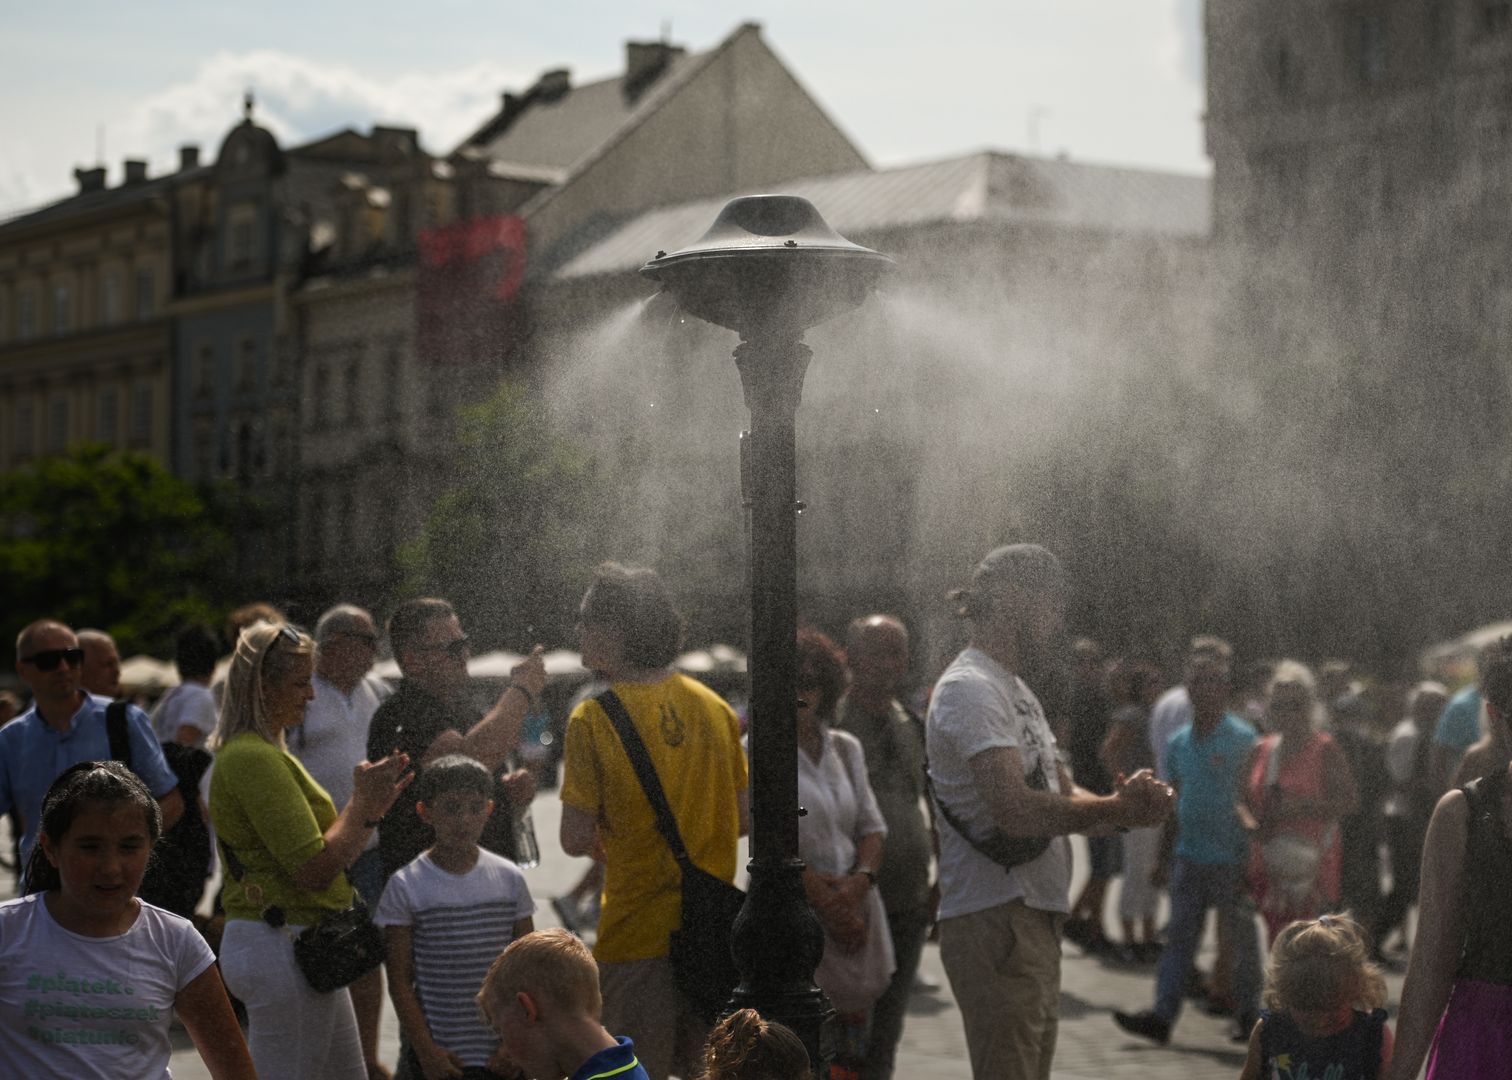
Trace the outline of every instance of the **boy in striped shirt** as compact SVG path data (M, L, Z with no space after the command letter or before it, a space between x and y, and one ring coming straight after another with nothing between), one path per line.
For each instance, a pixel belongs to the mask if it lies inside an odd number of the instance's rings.
M503 1051L498 1036L482 1021L475 1000L492 961L510 942L532 932L534 904L519 868L512 861L479 847L479 839L493 809L493 779L484 764L464 755L446 755L425 766L416 785L418 817L435 832L432 846L390 877L373 920L384 928L390 994L406 1040L410 1075L417 1078L456 1075L466 1068L468 1077L511 1079L519 1072Z

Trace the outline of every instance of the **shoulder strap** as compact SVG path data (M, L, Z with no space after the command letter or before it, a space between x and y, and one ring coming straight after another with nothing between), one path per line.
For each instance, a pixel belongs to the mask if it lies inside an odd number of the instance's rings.
M622 701L611 688L594 698L608 716L622 744L655 816L657 828L667 843L679 865L685 867L691 863L671 809L646 747Z
M106 708L106 726L109 743L109 751L112 759L119 761L129 769L132 767L132 753L129 734L127 711L127 703L122 701L113 701Z

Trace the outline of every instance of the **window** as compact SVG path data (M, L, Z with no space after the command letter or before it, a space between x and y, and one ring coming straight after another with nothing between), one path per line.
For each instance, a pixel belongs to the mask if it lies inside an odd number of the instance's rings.
M256 231L257 219L257 207L252 204L239 204L230 209L227 220L228 236L227 257L229 269L242 271L250 270L257 257Z
M71 287L66 283L59 283L54 286L53 293L53 332L57 335L66 334L72 330L72 304Z
M244 393L254 391L256 387L257 363L257 341L249 337L242 340L239 346L237 357L236 378L237 389Z
M215 386L215 361L213 345L202 344L197 348L194 372L194 387L196 398L209 399L214 396Z
M24 400L17 403L15 411L14 452L17 459L29 458L35 451L35 412L33 402L29 400Z
M9 329L7 323L7 311L8 307L6 294L0 290L0 344L7 340Z
M117 443L119 432L120 395L116 387L107 387L101 391L98 400L97 435L99 440L113 446Z
M103 274L101 280L101 322L107 326L116 324L121 319L121 276L118 270L110 270Z
M320 567L325 562L325 502L320 496L320 492L312 486L305 503L305 548L308 566Z
M340 514L340 519L338 523L340 547L341 551L351 551L355 549L356 543L355 514L356 515L354 496L350 490L344 490L341 497Z
M1272 74L1277 92L1283 97L1290 96L1296 92L1300 84L1300 71L1296 56L1289 44L1283 42L1277 44L1272 54Z
M212 470L212 456L213 434L209 420L200 420L196 425L193 436L193 465L195 478L203 481L210 479Z
M49 453L60 454L67 448L69 441L69 403L66 397L55 397L50 404L47 443Z
M1512 28L1512 3L1504 2L1491 2L1482 4L1482 28L1484 33L1489 35L1505 33Z
M23 341L32 339L36 333L36 307L35 294L28 288L20 293L18 299L18 338Z
M346 409L345 424L349 427L357 427L360 421L360 367L358 359L348 360L344 373L344 384Z
M289 424L281 422L275 428L273 449L268 461L270 471L275 475L281 476L285 475L290 471L293 454Z
M402 353L399 345L390 345L385 356L384 384L383 389L385 418L391 421L397 419L400 414L400 398L402 371Z
M130 437L132 444L139 447L149 445L151 441L153 420L154 404L153 386L144 382L137 384L133 391L131 412Z
M146 321L153 318L155 310L155 276L151 268L139 268L135 275L135 303L136 317L138 321Z
M314 430L319 430L329 398L329 371L327 366L323 361L317 363L314 370L311 407L309 429Z
M1361 80L1368 84L1378 83L1384 76L1386 68L1385 35L1383 19L1378 14L1361 18L1359 25L1359 71Z

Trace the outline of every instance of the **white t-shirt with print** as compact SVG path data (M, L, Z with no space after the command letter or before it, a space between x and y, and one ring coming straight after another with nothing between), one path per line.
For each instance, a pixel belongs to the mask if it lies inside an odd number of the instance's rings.
M86 937L66 930L53 919L40 892L0 904L0 1061L6 1076L160 1080L167 1077L171 1051L169 1032L175 996L215 962L210 948L188 920L143 902L135 924L122 935L106 938Z
M980 649L968 648L958 655L940 678L931 697L926 729L929 770L936 797L981 838L992 828L986 802L977 791L969 761L978 754L997 747L1016 748L1022 760L1026 780L1042 769L1045 790L1060 792L1056 743L1038 700L1028 687ZM985 910L1020 898L1032 909L1063 913L1069 910L1068 894L1072 864L1069 840L1064 836L1054 837L1042 855L1009 871L978 852L941 817L939 821L941 898L939 918L950 918Z
M411 926L415 990L432 1036L438 1045L458 1055L466 1065L485 1065L499 1044L498 1036L485 1025L475 998L493 961L513 939L514 924L533 915L535 907L521 870L510 860L480 848L476 865L465 874L454 874L437 866L426 851L390 877L373 918L379 926Z

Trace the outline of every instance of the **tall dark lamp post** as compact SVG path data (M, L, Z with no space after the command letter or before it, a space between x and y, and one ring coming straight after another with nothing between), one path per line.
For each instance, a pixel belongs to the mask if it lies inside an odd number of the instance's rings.
M893 264L890 258L845 240L831 229L807 199L766 194L728 202L704 237L687 248L660 254L640 271L664 286L690 315L737 331L742 340L733 352L750 414L751 618L751 777L753 825L750 894L735 927L735 955L742 977L732 1002L788 1024L801 1036L816 1064L827 1057L820 1034L831 1008L812 978L823 951L823 932L805 897L798 848L796 701L796 561L795 418L811 350L801 342L806 329L861 303Z

